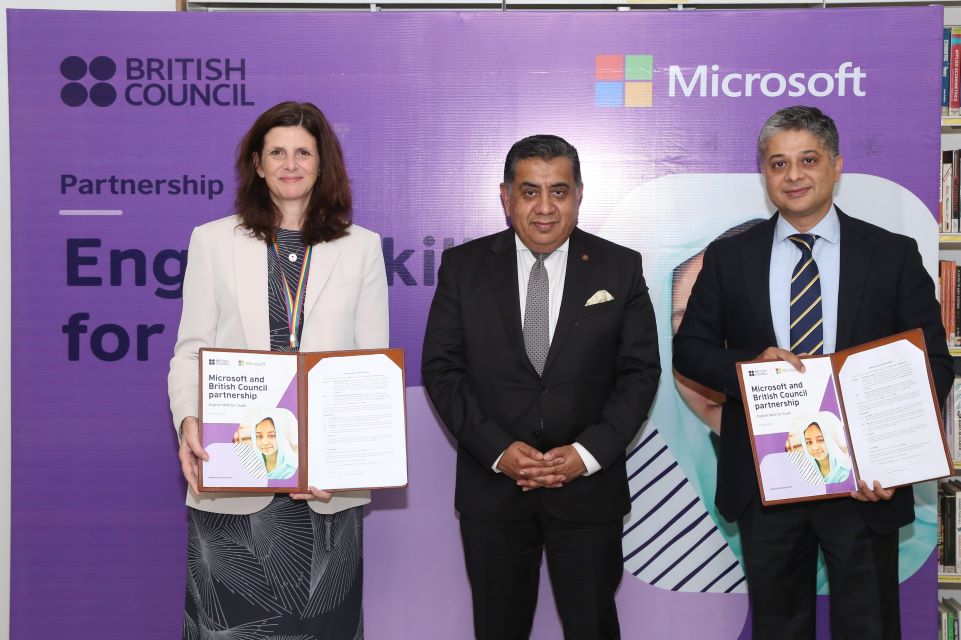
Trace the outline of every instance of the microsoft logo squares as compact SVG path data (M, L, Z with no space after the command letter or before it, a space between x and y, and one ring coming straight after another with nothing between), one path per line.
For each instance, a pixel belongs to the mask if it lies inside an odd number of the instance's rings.
M652 107L652 94L653 56L647 54L605 55L595 56L595 105L603 107Z

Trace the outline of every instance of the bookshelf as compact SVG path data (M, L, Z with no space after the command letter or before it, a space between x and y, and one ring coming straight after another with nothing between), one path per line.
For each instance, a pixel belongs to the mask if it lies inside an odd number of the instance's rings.
M939 570L937 580L938 596L939 634L947 623L947 610L952 609L956 615L956 608L949 605L956 605L961 596L961 573L947 573ZM941 131L941 150L961 149L961 116L942 116L940 121ZM939 259L955 261L961 265L961 233L940 233L938 241ZM944 12L944 25L961 25L961 7L946 6ZM948 348L955 360L956 372L961 361L961 346ZM961 475L961 460L954 459L955 478ZM940 523L941 516L941 503L939 490L938 517ZM954 411L954 407L947 407L947 410ZM944 534L940 532L939 537Z

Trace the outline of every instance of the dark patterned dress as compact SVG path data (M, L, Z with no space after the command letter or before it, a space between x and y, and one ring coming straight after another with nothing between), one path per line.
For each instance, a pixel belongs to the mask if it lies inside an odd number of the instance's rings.
M265 509L249 515L222 514L188 509L188 546L187 583L183 640L360 640L364 639L362 609L362 507L353 508L331 515L316 514L305 503L279 493ZM271 246L268 250L268 304L270 320L271 351L292 351L280 267L295 290L305 252L298 232L276 229L280 261Z

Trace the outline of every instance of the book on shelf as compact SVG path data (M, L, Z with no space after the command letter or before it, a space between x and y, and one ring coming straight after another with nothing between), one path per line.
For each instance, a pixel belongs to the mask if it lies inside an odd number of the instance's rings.
M961 482L952 478L943 484L947 489L946 495L948 499L948 513L947 518L948 530L947 534L950 538L946 541L951 547L952 554L948 557L954 562L946 565L947 573L961 574L961 561L961 554L958 546L961 529L958 525L961 521Z
M941 103L942 107L941 116L947 116L949 112L950 72L950 41L951 31L950 27L944 27L942 59L942 96Z
M961 378L955 378L944 404L944 414L942 418L944 425L944 437L948 444L948 448L952 460L961 460Z
M946 603L942 599L938 603L938 640L948 640L949 637L947 633L948 625L948 615L949 609Z
M952 402L946 405L951 409L951 415L954 432L952 460L961 460L961 378L956 378L952 387Z
M952 26L951 32L950 67L949 90L949 116L961 115L961 27L956 27Z
M939 229L941 233L961 233L961 196L959 192L961 188L961 150L943 150L942 155L939 192L939 209L941 217L941 222Z
M938 483L938 551L939 573L950 575L961 575L961 530L961 522L961 481L953 478Z
M952 233L958 233L959 225L961 222L961 152L957 149L951 150L951 180L950 184L951 196L951 218L948 224L948 231Z
M944 523L942 501L944 493L939 482L937 494L937 519L936 517L937 531L936 540L937 544L936 548L937 552L938 568L939 574L945 573L944 558Z
M956 335L957 331L956 294L957 271L958 267L955 263L951 262L947 265L946 274L946 278L948 317L948 322L946 325L946 337L949 344L956 345L957 343Z
M944 599L943 603L947 611L945 630L945 635L947 640L953 640L954 636L954 627L957 617L957 613L951 605Z
M948 640L961 640L961 603L953 598L942 598L941 602L948 610L948 624L945 630Z
M938 634L937 636L938 640L947 640L946 632L947 624L947 606L944 602L939 600L938 605Z
M954 260L939 260L939 302L941 306L942 321L945 331L945 338L949 347L961 347L961 323L959 319L961 315L961 267Z
M961 447L959 447L958 419L959 400L961 400L961 389L958 388L961 383L961 379L955 379L954 383L949 391L945 404L943 414L943 422L946 440L948 444L951 457L953 461L961 460Z
M941 569L943 573L952 574L958 574L957 531L958 510L957 505L959 497L959 487L957 483L951 480L940 483L940 496L941 518L943 525L943 534L942 538L943 550L941 554L942 560L942 565Z
M939 199L941 220L940 231L947 234L951 230L952 210L952 201L953 193L952 188L953 182L952 178L953 172L952 168L953 154L952 150L944 150L942 154L941 179L939 187L940 197Z
M961 344L961 322L958 321L961 316L961 266L955 265L955 268L950 272L952 292L951 307L953 309L952 320L952 334L954 341L954 345Z

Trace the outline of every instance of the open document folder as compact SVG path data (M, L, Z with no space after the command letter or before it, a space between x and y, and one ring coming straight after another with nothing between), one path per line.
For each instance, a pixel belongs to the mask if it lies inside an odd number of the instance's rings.
M877 480L885 489L948 476L953 472L926 352L923 333L917 329L825 356L804 357L805 373L801 373L785 361L741 361L737 366L762 500L765 505L848 495L862 479L870 486Z
M316 353L289 353L205 348L200 351L200 403L201 441L210 459L201 463L201 491L306 492L308 485L323 490L365 489L407 486L407 465L404 366L403 349L362 350Z

